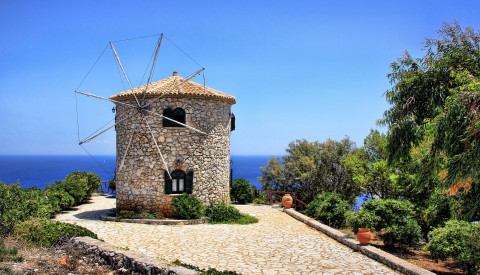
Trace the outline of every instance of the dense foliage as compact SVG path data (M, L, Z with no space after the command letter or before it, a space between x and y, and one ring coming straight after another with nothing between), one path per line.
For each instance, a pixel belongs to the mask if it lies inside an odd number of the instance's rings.
M346 219L347 214L349 210L350 205L347 201L343 200L339 194L335 193L323 193L318 195L316 199L309 203L305 211L305 214L317 220L330 226L339 227L344 227Z
M389 126L387 149L391 164L397 163L405 179L404 184L412 191L408 195L419 202L440 186L451 195L457 195L463 205L461 215L464 220L480 220L480 204L476 203L480 198L480 111L480 85L478 81L480 74L480 32L476 32L471 28L462 28L455 22L451 24L444 23L443 27L438 31L439 39L427 39L425 43L426 53L424 57L413 59L407 51L398 61L391 64L392 72L389 76L393 88L386 92L386 98L392 107L385 112L381 124Z
M374 199L365 203L361 209L349 217L349 223L355 232L357 232L359 228L369 228L376 231L384 230L383 238L386 245L417 245L421 238L421 234L420 227L415 219L414 205L409 202L410 201L389 199Z
M227 205L224 203L219 203L221 204L209 206L206 210L205 213L208 218L210 223L219 223L242 224L247 224L254 223L258 222L258 219L247 214L240 213L239 210L232 206Z
M356 146L348 137L340 141L327 140L325 143L315 142L309 142L305 140L298 140L291 142L286 150L288 154L283 157L283 161L275 157L269 160L266 166L261 168L262 176L260 180L263 189L293 192L297 192L300 200L308 203L315 199L317 195L323 192L335 192L341 195L343 199L352 203L361 192L360 186L354 182L347 176L347 172L342 162L343 156L354 151Z
M241 204L250 203L253 201L254 195L253 191L252 186L249 180L246 180L242 178L238 178L237 180L236 178L232 184L232 187L230 191L232 200L237 202Z
M0 235L10 232L15 224L33 218L51 218L54 214L54 208L46 196L44 190L33 188L22 189L18 183L11 185L0 183Z
M203 216L204 208L202 204L194 195L183 193L182 195L174 197L171 205L172 209L176 211L179 218L184 219L198 219Z
M14 234L24 240L34 245L47 246L51 245L59 240L59 238L64 237L89 236L87 237L97 238L96 234L82 227L75 225L39 218L35 218L16 224L14 228Z
M82 202L90 196L93 188L99 184L100 178L95 173L79 172L74 172L66 177L65 181L59 181L54 184L47 186L45 191L34 187L30 188L22 189L18 183L12 184L5 184L0 182L0 235L8 233L13 229L14 225L31 219L38 218L48 219L63 210L69 209L73 206Z
M436 259L445 260L451 257L452 258L460 262L464 263L464 268L471 274L478 274L480 271L480 224L473 224L468 222L455 220L451 220L446 222L445 226L434 229L429 235L432 238L428 245L424 247L424 249L430 251L433 258Z
M86 193L86 197L89 197L92 193L96 192L101 185L101 181L100 177L96 174L92 172L78 171L77 171L68 175L63 181L67 184L71 184L73 183L80 184L82 188Z
M298 192L298 196L309 204L307 214L332 225L334 208L324 206L317 195L326 192L336 192L345 200L352 202L361 193L367 193L371 199L358 212L347 212L347 222L356 232L360 226L377 231L387 245L418 245L422 235L425 240L432 238L427 248L437 260L452 257L469 268L470 272L479 266L479 239L478 226L470 223L480 220L480 33L469 27L463 29L456 21L451 24L445 23L438 32L438 38L426 39L424 45L425 55L420 58L413 58L407 51L395 62L391 63L391 72L388 76L392 86L384 95L390 107L378 122L389 129L385 135L373 129L365 139L363 146L357 149L348 140L339 142L329 140L323 143L300 140L290 143L283 159L273 158L261 170L263 175L261 179L263 189ZM326 207L326 211L317 210Z
M366 193L371 197L387 199L388 198L396 198L401 194L403 189L399 182L399 177L392 166L388 165L386 148L387 144L387 136L381 133L377 130L371 130L370 134L364 139L364 146L353 152L344 156L342 163L347 171L347 174L353 182L361 187L362 191Z

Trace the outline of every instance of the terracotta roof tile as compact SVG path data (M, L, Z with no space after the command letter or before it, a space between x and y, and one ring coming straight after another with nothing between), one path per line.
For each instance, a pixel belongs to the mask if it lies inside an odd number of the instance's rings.
M183 82L185 79L181 77L175 72L171 77L155 82L148 84L148 90L147 97L154 98L163 94L168 93L165 97L179 97L208 98L223 101L232 104L236 103L235 97L189 80L180 86L172 90L175 86ZM110 99L120 101L132 98L134 93L138 96L143 94L147 86L145 85L139 87L124 91L110 97Z

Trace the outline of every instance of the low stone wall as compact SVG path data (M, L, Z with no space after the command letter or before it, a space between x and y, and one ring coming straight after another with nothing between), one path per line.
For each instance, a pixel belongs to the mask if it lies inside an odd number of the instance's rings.
M408 262L384 251L369 245L360 245L358 241L350 236L332 228L315 220L292 209L284 209L283 211L298 220L321 232L343 244L375 260L384 264L393 269L405 274L418 275L433 275L436 274Z
M99 217L103 221L123 222L132 223L148 224L163 225L188 225L203 224L208 222L209 221L205 218L200 219L184 220L172 220L174 219L166 220L144 219L117 219L119 218L103 215Z
M198 274L198 272L179 266L170 266L167 262L159 260L134 252L113 247L113 246L104 242L87 237L77 237L70 240L72 247L84 254L93 255L99 263L109 265L114 269L126 274Z

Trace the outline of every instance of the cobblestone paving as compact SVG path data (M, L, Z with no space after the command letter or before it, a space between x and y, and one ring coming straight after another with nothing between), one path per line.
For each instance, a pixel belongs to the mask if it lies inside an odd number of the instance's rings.
M211 267L220 270L229 270L244 274L399 274L383 265L337 242L280 211L269 206L235 205L240 211L259 218L259 223L247 225L213 225L209 224L174 226L162 225L153 225L100 221L100 215L109 213L115 206L115 199L102 196L94 196L91 203L79 206L77 210L67 212L56 217L56 220L77 224L85 227L96 233L99 238L119 248L125 248L171 262L177 259L185 263L205 269Z

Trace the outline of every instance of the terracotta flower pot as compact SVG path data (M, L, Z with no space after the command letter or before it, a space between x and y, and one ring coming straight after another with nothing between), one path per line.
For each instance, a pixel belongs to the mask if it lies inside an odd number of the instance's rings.
M284 207L286 208L290 208L292 206L293 202L293 200L290 194L287 194L283 196L282 201Z
M366 245L370 242L371 238L371 234L370 229L366 228L359 228L357 235L357 240L359 241L360 245Z

